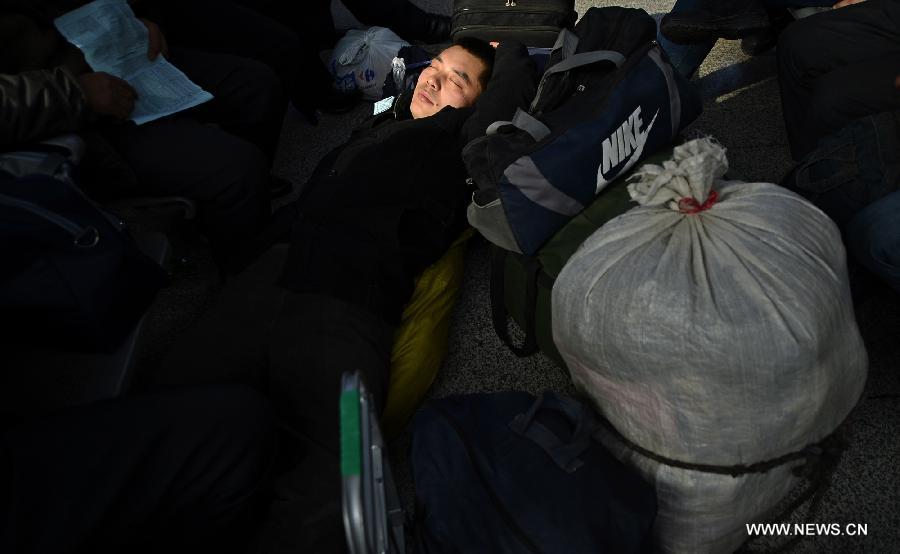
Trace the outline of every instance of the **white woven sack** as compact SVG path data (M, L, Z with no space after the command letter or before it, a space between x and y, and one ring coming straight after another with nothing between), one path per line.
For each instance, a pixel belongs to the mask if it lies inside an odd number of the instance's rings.
M392 71L392 62L399 50L409 44L388 28L380 27L371 27L366 30L350 30L338 42L333 50L329 67L334 78L334 87L343 93L359 89L365 99L375 101L380 100L386 77Z
M766 461L799 450L826 437L842 422L859 398L866 378L867 356L855 322L840 234L827 216L800 197L774 184L719 181L728 167L724 149L706 138L676 147L672 159L661 166L645 165L628 191L642 205L605 224L584 243L559 274L552 292L553 338L576 384L624 437L655 454L687 463L728 466ZM608 435L602 436L608 447L657 486L659 509L654 531L658 549L668 552L730 552L748 538L744 524L761 521L796 482L785 465L762 474L734 477L666 467L630 450Z

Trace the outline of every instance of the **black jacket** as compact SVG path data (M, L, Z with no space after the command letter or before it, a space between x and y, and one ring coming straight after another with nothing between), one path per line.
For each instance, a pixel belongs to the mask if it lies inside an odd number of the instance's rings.
M535 92L536 73L523 45L508 43L498 48L491 82L474 107L459 109L448 107L428 118L412 119L409 113L409 97L400 97L392 113L378 117L322 160L311 178L292 231L290 252L281 281L287 289L329 295L363 306L392 324L397 322L412 294L415 278L428 266L438 260L464 228L466 207L471 195L460 153L467 142L483 134L490 122L511 119L517 107L526 108Z

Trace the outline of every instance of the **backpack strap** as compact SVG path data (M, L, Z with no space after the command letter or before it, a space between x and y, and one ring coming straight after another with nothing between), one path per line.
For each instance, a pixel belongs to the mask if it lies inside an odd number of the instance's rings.
M592 411L577 400L559 395L551 391L546 391L536 400L528 411L517 415L508 426L519 436L529 439L543 449L564 472L573 473L583 465L582 454L593 445L592 435L596 426ZM562 436L536 419L538 412L551 410L561 414L569 422L571 434Z
M617 68L622 66L626 59L622 53L610 50L596 50L567 55L559 61L547 68L542 76L535 96L529 108L529 112L535 112L539 104L545 87L549 77L553 75L567 72L580 67L603 61L611 61Z
M516 113L511 121L497 121L488 126L486 130L486 135L492 135L498 132L498 129L506 125L512 125L527 132L537 143L550 134L551 130L542 122L521 108L517 108Z
M623 54L610 50L597 50L574 54L561 61L545 70L544 76L551 75L564 72L598 62L603 61L609 61L619 67L624 64L626 58Z
M505 306L505 263L509 251L494 247L491 271L491 284L490 289L493 325L496 333L503 343L518 357L526 357L535 353L539 350L535 328L535 313L537 298L537 281L541 266L536 258L528 256L522 257L525 268L526 278L526 291L524 309L525 338L521 346L515 345L509 335L508 326L509 315Z
M672 65L666 60L664 60L662 52L659 46L655 45L647 51L647 55L658 67L665 77L669 95L671 120L673 138L681 131L681 117L682 113L681 98L678 85Z
M580 40L579 36L572 31L564 28L560 32L551 50L551 61L555 62L559 60L567 58L575 53Z

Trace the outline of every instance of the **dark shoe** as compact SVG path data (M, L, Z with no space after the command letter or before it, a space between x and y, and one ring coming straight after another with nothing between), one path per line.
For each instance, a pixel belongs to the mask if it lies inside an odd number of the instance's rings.
M673 42L680 44L691 44L708 42L719 38L732 39L739 39L763 30L770 25L767 11L755 0L711 2L697 9L676 13L670 13L664 16L660 24L660 33Z

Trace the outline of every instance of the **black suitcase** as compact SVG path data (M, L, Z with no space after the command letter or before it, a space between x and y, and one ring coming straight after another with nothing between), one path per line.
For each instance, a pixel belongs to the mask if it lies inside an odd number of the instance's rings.
M470 36L490 41L516 40L532 47L552 47L561 29L573 27L577 18L577 13L574 9L575 0L454 0L451 35L454 41L463 37Z

